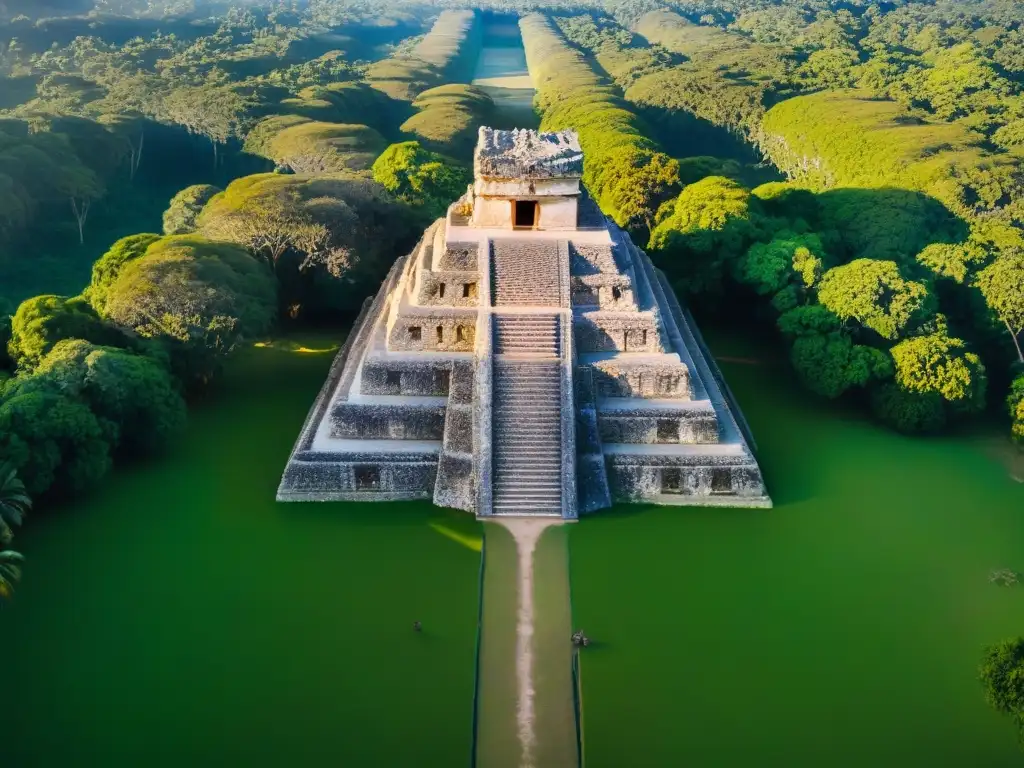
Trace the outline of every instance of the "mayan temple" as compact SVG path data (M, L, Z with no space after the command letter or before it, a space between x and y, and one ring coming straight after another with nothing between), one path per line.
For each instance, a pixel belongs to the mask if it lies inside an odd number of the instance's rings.
M427 232L412 253L396 262L375 299L364 308L310 412L283 475L277 497L282 501L431 499L437 505L492 515L544 515L572 519L622 501L680 505L771 506L744 420L693 323L661 273L621 229L602 215L580 185L584 160L576 134L480 129L474 161L475 182Z

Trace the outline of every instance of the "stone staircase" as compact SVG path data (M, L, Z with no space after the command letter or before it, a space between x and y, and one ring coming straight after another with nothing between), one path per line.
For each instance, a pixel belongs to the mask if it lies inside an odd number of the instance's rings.
M506 358L494 361L492 428L493 514L498 515L515 515L562 516L561 369L559 361L512 361Z
M492 241L491 270L492 306L547 306L556 307L560 305L560 278L558 242L553 240L507 240L497 239Z
M523 314L496 314L492 316L494 321L494 353L500 355L526 355L539 358L560 358L559 316L554 314L543 314L525 313Z

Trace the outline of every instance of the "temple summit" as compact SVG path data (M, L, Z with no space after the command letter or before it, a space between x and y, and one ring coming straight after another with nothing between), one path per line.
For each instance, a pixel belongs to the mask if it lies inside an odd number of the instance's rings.
M679 303L668 282L625 232L603 215L581 187L584 158L575 132L498 131L481 127L474 159L474 182L426 232L414 251L396 262L375 298L365 305L306 420L280 482L279 501L431 499L437 505L475 512L479 516L555 516L569 519L622 502L771 507L744 419L687 311Z

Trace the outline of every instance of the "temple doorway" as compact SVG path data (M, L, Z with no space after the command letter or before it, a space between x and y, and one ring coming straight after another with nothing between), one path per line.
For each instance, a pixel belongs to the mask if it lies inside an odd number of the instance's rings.
M515 228L535 228L537 224L538 206L538 202L531 200L522 201L518 200L513 202L513 223Z

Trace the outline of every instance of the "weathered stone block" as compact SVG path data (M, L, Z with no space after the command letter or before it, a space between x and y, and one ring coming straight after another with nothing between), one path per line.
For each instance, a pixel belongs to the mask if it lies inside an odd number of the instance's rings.
M399 315L390 331L388 339L388 348L393 351L451 351L472 352L475 344L477 316L475 312L462 314L440 311L435 314L420 313Z
M478 251L478 242L454 242L448 244L442 256L440 266L444 270L472 272L478 272L479 268Z
M332 438L353 439L442 440L445 412L444 406L417 406L367 405L343 403L335 406L330 415L331 422L330 433Z
M470 407L464 406L452 406L448 409L444 434L444 451L449 452L471 454L473 450L472 411Z

